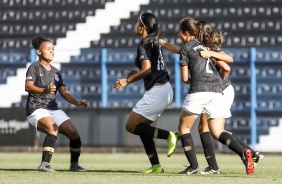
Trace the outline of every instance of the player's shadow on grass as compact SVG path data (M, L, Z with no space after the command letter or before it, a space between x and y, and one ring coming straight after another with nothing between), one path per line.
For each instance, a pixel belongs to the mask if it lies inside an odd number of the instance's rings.
M120 170L94 170L90 169L83 172L76 172L68 170L58 169L55 171L60 172L67 172L82 173L88 172L95 173L132 173L137 174L135 173L140 173L142 172L136 171Z
M76 172L65 169L66 170L62 169L56 169L57 172L65 172L82 173L88 172L97 173L132 173L136 174L137 173L141 173L137 171L120 170L87 170L83 172ZM9 171L13 172L22 171L34 171L41 172L36 170L38 169L22 169L6 168L0 168L0 171Z
M16 169L12 168L14 169L8 168L0 168L0 171L37 171L37 169Z

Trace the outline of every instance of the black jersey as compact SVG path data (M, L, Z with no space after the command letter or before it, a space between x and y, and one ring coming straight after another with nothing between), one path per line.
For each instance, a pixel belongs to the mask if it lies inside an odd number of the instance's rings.
M231 79L230 81L229 76L226 76L228 77L224 80L223 81L223 90L226 89L230 84L231 86ZM223 70L221 68L217 66L217 69L220 74L221 74L221 70ZM218 48L217 51L220 52L222 51L221 48Z
M166 70L166 65L164 60L163 55L162 49L160 45L158 46L151 43L148 43L144 45L142 40L138 45L137 51L137 55L135 60L135 64L140 70L142 66L142 61L146 60L150 60L151 64L151 73L143 79L144 81L144 86L146 90L147 90L151 89L154 85L156 83L165 83L169 81L169 76L167 71Z
M230 84L231 86L231 81L227 75L227 77L224 81L223 79L223 90L225 90ZM216 66L217 70L219 73L220 74L221 74L221 70L222 70L220 67Z
M43 88L45 88L52 83L54 85L56 85L56 92L53 94L42 94L28 93L28 97L26 105L26 112L27 116L28 116L34 112L35 110L40 108L53 110L57 110L59 109L57 105L55 96L57 91L60 87L65 86L59 70L51 65L51 67L50 71L49 71L42 65L38 62L34 62L36 63L31 64L28 69L26 73L26 81L33 81L35 86Z
M230 84L231 86L231 81L228 77L224 80L223 81L223 89L226 89Z
M200 56L200 51L202 51L204 47L196 40L191 40L183 46L182 45L180 56L180 64L183 66L188 66L189 71L191 78L191 83L190 87L189 94L199 92L216 92L221 93L223 89L223 83L214 63L212 62L210 58L206 59Z

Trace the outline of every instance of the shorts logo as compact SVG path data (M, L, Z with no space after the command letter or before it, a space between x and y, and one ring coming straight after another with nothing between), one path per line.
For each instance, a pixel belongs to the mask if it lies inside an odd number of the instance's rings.
M40 73L41 78L43 76L45 75Z
M31 80L32 78L32 76L28 76L27 78L26 76L26 80Z

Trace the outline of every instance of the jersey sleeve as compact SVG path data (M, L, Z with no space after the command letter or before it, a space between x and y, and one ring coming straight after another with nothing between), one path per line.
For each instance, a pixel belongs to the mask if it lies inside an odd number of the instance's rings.
M58 88L65 86L66 86L60 73L59 72L56 74L59 80L58 81Z
M142 62L142 61L146 60L150 60L151 56L151 48L149 48L148 44L144 46L143 46L140 44L139 44L137 52L138 52L139 57L140 56L139 60L141 64Z
M183 66L187 66L189 62L189 59L187 49L184 47L182 47L180 51L180 65Z
M26 73L26 81L31 81L35 82L37 77L37 70L35 66L34 65L30 65Z

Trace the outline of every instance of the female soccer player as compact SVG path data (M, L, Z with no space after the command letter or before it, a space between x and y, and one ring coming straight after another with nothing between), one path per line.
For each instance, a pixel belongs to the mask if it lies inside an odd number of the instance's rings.
M213 45L209 50L203 50L199 52L201 56L207 59L211 57L215 63L222 69L218 70L223 80L223 85L224 91L223 89L224 107L225 105L224 112L224 121L231 116L230 109L234 99L234 90L228 77L229 72L231 68L223 62L229 63L233 62L233 58L227 54L226 54L220 50L221 45L224 34L219 31L213 31L209 23L205 21L198 21L197 26L199 30L196 35L196 39L205 45ZM206 117L206 115L202 113L200 119L198 130L199 130L201 140L204 150L205 156L209 166L205 168L205 170L200 174L220 174L221 172L217 164L215 156L213 144L212 137L209 131L208 124ZM253 150L239 138L235 135L229 132L244 148L250 149L252 152L253 161L256 165L264 156L260 153ZM161 39L160 44L166 48L175 53L180 53L180 47L176 45L167 42ZM208 41L212 40L212 44L206 43L207 42L204 38L212 37L212 35L214 39L208 39Z
M180 115L179 126L179 130L181 137L182 145L185 154L190 164L191 165L179 174L201 174L194 149L194 145L192 137L190 133L191 128L197 117L202 113L206 114L208 123L209 130L214 138L224 144L241 157L245 165L247 174L251 175L254 171L254 164L252 160L252 152L248 149L244 149L236 139L229 133L224 130L224 124L223 113L224 108L222 104L222 97L223 85L221 77L217 71L214 63L209 59L211 58L205 59L198 54L206 48L213 48L215 35L209 38L203 35L203 43L207 43L204 45L196 39L199 29L196 20L190 17L186 17L179 22L179 31L178 35L185 45L181 49L180 54L182 79L186 84L191 84L189 92L184 101ZM189 73L191 75L191 79L187 78Z
M134 107L126 123L126 130L129 132L139 136L144 146L144 148L152 166L148 169L144 170L145 173L159 173L164 172L162 167L160 164L153 138L163 139L167 140L168 148L167 156L169 157L174 151L178 140L178 137L176 133L153 127L151 125L171 103L173 98L173 91L169 81L169 76L166 70L166 67L161 47L159 43L159 30L157 17L150 13L144 13L139 16L136 26L136 34L141 36L142 39L137 48L137 55L135 60L135 64L139 69L139 71L132 70L128 72L127 78L121 79L115 82L114 87L117 91L118 90L135 81L143 79L145 88L146 90L141 100Z
M58 108L55 97L57 90L65 100L74 105L80 107L87 107L87 100L76 100L66 88L59 70L50 64L54 57L54 46L51 41L43 36L38 36L32 40L32 45L36 50L38 57L38 61L30 65L26 74L25 89L28 93L28 97L26 107L27 121L38 130L47 134L44 141L43 146L42 160L40 166L38 167L38 171L53 172L57 172L49 166L54 150L54 146L59 132L70 139L70 148L71 160L70 170L80 172L86 170L78 164L78 161L81 150L81 141L79 133L70 119L63 111Z

